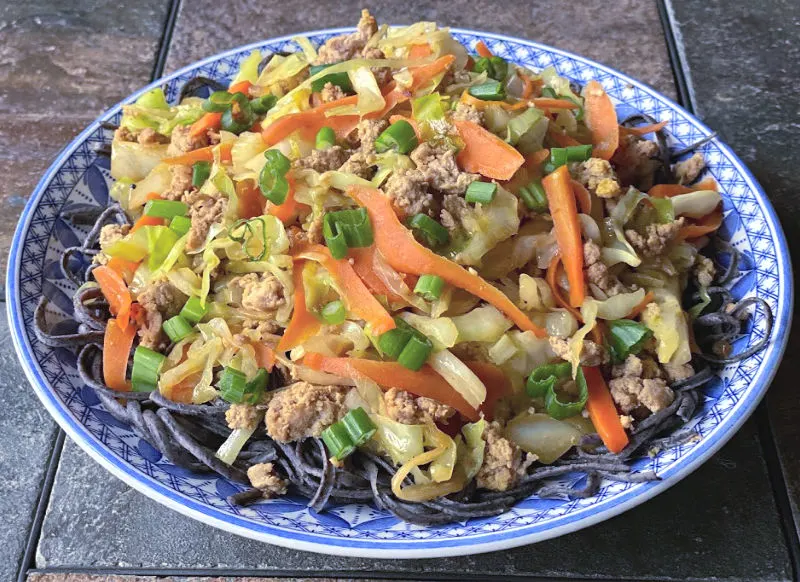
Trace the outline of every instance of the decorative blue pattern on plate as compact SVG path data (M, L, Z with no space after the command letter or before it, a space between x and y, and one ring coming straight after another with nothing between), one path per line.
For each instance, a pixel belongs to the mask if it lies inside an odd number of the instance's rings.
M63 249L85 236L86 230L58 218L64 209L76 203L106 205L110 180L107 161L94 155L94 148L111 140L111 132L100 127L99 122L119 120L119 104L79 135L60 155L38 185L24 211L12 245L8 276L8 308L15 344L30 381L48 410L73 439L111 472L145 494L185 514L235 533L298 549L354 556L407 558L455 555L497 550L554 537L609 518L661 492L691 472L726 442L755 408L770 383L783 351L790 326L793 293L791 267L786 243L775 213L755 179L728 147L714 140L701 149L724 195L724 236L747 257L733 291L737 298L755 294L767 300L776 316L773 341L768 348L736 365L726 367L707 389L697 417L691 423L702 439L636 462L636 470L655 470L663 480L646 484L604 483L597 496L587 499L556 501L532 497L501 516L424 529L403 523L387 513L365 505L340 506L319 515L305 507L305 499L287 497L244 508L230 505L224 498L241 487L218 477L194 475L163 460L160 453L106 413L91 390L82 387L75 369L75 356L67 350L51 350L37 341L33 332L34 309L42 293L53 301L49 316L54 323L70 315L73 286L61 276L56 263ZM580 83L597 78L617 103L622 116L637 110L666 121L676 146L688 145L711 133L708 129L677 105L634 80L594 62L535 43L491 34L454 30L457 39L471 48L482 38L494 53L537 70L549 66ZM169 100L174 100L184 82L197 74L227 80L252 49L297 50L288 36L230 51L185 68L126 99L130 102L147 89L165 83ZM764 335L765 315L757 311L747 336L738 343L739 351ZM311 32L308 37L317 44L348 29Z

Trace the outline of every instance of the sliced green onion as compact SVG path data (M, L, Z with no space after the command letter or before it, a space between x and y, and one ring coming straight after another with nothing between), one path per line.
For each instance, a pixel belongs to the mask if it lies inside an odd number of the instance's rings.
M155 390L157 386L160 370L165 360L165 356L155 351L140 345L135 349L133 360L133 367L131 376L132 390L138 392L149 392ZM127 357L127 354L119 354L120 357Z
M172 230L179 236L183 236L190 230L191 226L191 221L188 217L184 216L175 216L171 221L169 227Z
M269 249L269 244L267 238L267 226L264 216L250 219L241 219L235 222L228 230L228 235L230 239L241 244L243 251L251 261L260 261L264 259ZM260 238L256 239L260 241L260 253L254 254L250 251L251 241L256 235L252 226L254 223L261 226ZM242 226L242 231L240 235L234 233Z
M280 205L284 203L288 195L289 185L284 175L278 174L274 168L267 164L262 168L259 178L259 187L262 193L265 197L276 205Z
M435 248L448 243L450 239L447 229L435 220L428 216L420 213L414 216L409 220L408 225L419 239L430 248Z
M567 152L567 148L551 148L550 153L550 162L554 167L554 169L567 164L568 160Z
M329 67L333 66L334 63L329 63L331 64L313 65L310 67L309 72L310 77L312 77Z
M325 126L320 129L316 136L315 143L316 150L324 150L336 144L336 136L334 131L331 127Z
M564 402L560 401L554 389L550 389L545 396L545 408L548 414L553 418L560 420L579 414L584 408L588 398L588 389L582 367L578 367L575 382L579 390L578 400L570 402Z
M552 88L548 87L544 87L541 92L542 97L553 98L558 98L557 94L555 92Z
M399 120L391 125L379 135L375 142L375 149L377 153L383 153L392 150L402 154L408 154L418 145L418 141L415 130L411 124L404 120Z
M193 164L192 179L192 185L198 189L206 182L210 175L211 169L211 164L207 161L200 161Z
M364 445L376 432L377 428L363 408L359 407L349 411L341 421L347 432L352 442L356 447Z
M420 333L403 319L399 318L393 318L397 327L380 335L378 339L378 348L384 356L394 360L397 360L405 347L413 336Z
M166 227L161 226L153 227L146 227L148 239L148 267L151 271L157 269L164 261L178 240L179 236L176 232Z
M616 363L623 362L630 354L638 354L642 349L644 344L652 335L652 331L643 324L629 319L618 319L607 322L609 352Z
M426 362L433 349L432 342L426 337L421 334L412 336L396 360L406 368L417 372Z
M592 152L592 144L587 144L585 145L567 146L566 148L567 162L580 162L588 160L591 156Z
M548 174L551 173L557 169L557 168L552 162L548 161L542 166L542 170L544 174Z
M230 107L224 111L221 120L221 128L225 131L233 133L237 135L249 129L253 125L255 118L248 98L243 93L235 93L233 97Z
M359 209L345 210L327 213L324 218L323 225L323 235L333 257L339 259L346 257L347 248L357 248L370 246L374 240L372 226L366 209L360 207Z
M477 180L470 183L466 191L465 198L466 201L472 203L488 204L493 200L497 190L497 184L493 182L482 182Z
M545 396L548 390L553 389L558 379L563 379L569 377L571 373L571 364L568 362L560 362L555 364L548 364L537 367L529 376L526 383L526 392L532 398L540 398Z
M247 383L245 374L234 368L226 366L220 376L217 386L220 392L222 399L231 403L241 403L243 400Z
M190 323L195 324L201 321L208 311L208 305L203 306L198 296L191 296L181 310L179 314Z
M223 112L229 109L234 99L234 94L230 93L227 91L216 91L209 96L208 99L203 102L202 109L207 112Z
M277 104L277 96L271 95L265 95L251 100L250 103L251 108L254 114L259 115L265 114Z
M242 401L247 404L255 405L260 402L265 391L266 390L269 378L269 372L264 368L259 368L254 378L245 384L244 395Z
M284 175L291 169L291 162L279 149L269 149L264 152L264 156L267 161L267 165L274 169L279 175Z
M332 457L341 460L345 458L354 452L356 448L345 426L340 421L323 430L321 437Z
M477 73L481 73L486 72L491 78L491 65L490 61L488 57L480 57L475 60L473 67L473 72Z
M177 315L163 322L162 328L170 339L172 343L177 343L192 333L192 327L185 318L179 315Z
M508 72L508 62L501 57L497 56L493 56L489 58L492 71L491 77L496 80L501 82L505 80L507 76Z
M545 212L548 208L548 203L545 191L540 180L535 180L526 186L521 188L519 193L524 202L529 209L538 212Z
M428 301L434 301L439 298L444 287L444 281L440 276L429 274L425 274L420 277L414 289L414 293L418 294Z
M317 93L321 92L326 84L330 83L341 88L344 92L353 92L353 87L347 72L340 72L338 73L332 73L315 80L311 84L311 88L312 92Z
M478 99L489 101L499 101L505 99L506 95L503 85L499 81L493 80L482 84L470 87L468 91L470 95Z
M188 205L179 201L157 199L148 201L144 208L144 214L148 216L170 219L176 216L184 216L188 211Z
M337 325L345 321L346 315L346 310L342 300L336 300L326 304L320 311L320 315L325 322L331 325Z

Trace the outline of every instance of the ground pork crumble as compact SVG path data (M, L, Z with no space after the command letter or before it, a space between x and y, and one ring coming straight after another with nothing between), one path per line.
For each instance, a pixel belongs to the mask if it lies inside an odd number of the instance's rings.
M267 432L272 438L281 442L290 442L310 437L319 437L324 429L338 421L346 414L345 397L350 388L336 385L320 386L301 381L293 384L284 390L279 392L270 400L266 415Z

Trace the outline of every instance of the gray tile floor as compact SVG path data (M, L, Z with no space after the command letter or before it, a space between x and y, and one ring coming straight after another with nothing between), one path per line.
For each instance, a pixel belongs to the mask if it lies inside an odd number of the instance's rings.
M0 579L6 580L33 567L31 579L50 580L46 572L165 573L179 569L232 569L248 575L466 577L532 577L543 578L784 580L797 577L797 535L791 521L800 493L796 384L797 365L790 356L781 368L765 407L720 453L689 478L658 498L604 524L555 540L502 553L448 560L378 561L326 557L269 546L237 538L182 517L144 498L107 474L70 442L55 454L55 486L42 488L57 429L31 393L14 357L3 314L0 323L0 389L9 404L0 410L0 540ZM800 205L793 175L799 162L794 145L800 101L800 5L774 0L755 5L743 1L625 2L580 2L484 3L381 0L367 3L380 20L400 23L423 19L526 37L594 57L692 105L741 154L773 199L795 252L800 252ZM0 219L0 249L5 249L24 199L57 150L89 120L158 72L162 53L167 73L196 59L256 39L323 27L349 25L363 3L347 0L331 5L307 0L292 2L182 0L90 1L79 4L39 0L0 5L0 136L5 146L0 154L0 170L5 178L0 193L6 211ZM43 518L40 531L34 518L40 496ZM33 560L23 564L24 547L30 540ZM171 9L177 9L174 25L167 19ZM797 347L797 333L788 350ZM666 15L666 32L659 14Z

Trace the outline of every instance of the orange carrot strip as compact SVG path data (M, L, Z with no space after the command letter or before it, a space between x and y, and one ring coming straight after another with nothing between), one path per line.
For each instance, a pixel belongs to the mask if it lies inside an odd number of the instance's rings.
M479 411L483 413L488 420L494 420L495 407L500 399L513 393L513 389L509 378L500 368L488 362L476 361L464 362L470 369L480 380L485 385L487 392L486 398L479 408Z
M321 326L320 321L307 309L305 301L305 293L302 274L304 262L299 260L294 262L292 275L294 287L293 299L294 303L292 316L290 322L276 348L278 352L286 352L299 345L318 332Z
M278 205L272 204L268 210L268 214L274 216L286 224L294 220L299 210L309 207L307 205L297 202L295 196L296 189L294 180L290 173L286 177L289 187L287 197L283 204Z
M619 414L601 373L597 367L583 367L583 372L586 380L588 391L588 397L586 408L594 426L607 448L614 453L618 453L623 450L628 443L628 437L619 419Z
M130 391L131 387L130 383L126 378L126 373L129 355L136 333L136 327L132 325L120 326L116 319L109 319L106 325L103 348L103 375L105 384L115 391Z
M493 56L493 55L484 42L484 41L480 40L476 45L476 51L478 55L482 57L489 58Z
M161 199L161 195L159 193L155 192L149 192L144 198L148 201L154 200Z
M258 366L264 368L268 371L272 371L276 360L276 355L271 346L260 342L255 342L251 344L254 349L256 362Z
M658 123L635 127L628 127L620 126L620 132L622 133L639 136L643 136L649 133L653 133L662 130L669 122L665 120Z
M654 293L650 291L646 293L646 294L642 301L634 307L626 317L629 319L632 319L638 316L646 307L650 303L654 300Z
M619 127L616 112L613 104L600 83L593 80L587 83L584 90L584 99L585 123L592 134L593 156L607 160L611 159L619 144Z
M118 326L123 330L128 327L132 302L132 298L125 282L119 274L107 266L102 266L91 271L100 287L103 294L108 302L112 314L116 316Z
M581 145L581 143L557 128L552 123L548 126L547 135L548 138L559 147L566 147L578 145Z
M579 105L566 99L550 98L535 98L529 100L528 103L540 109L578 109Z
M416 44L411 47L408 54L408 59L421 59L430 56L433 52L429 43L423 43L421 44Z
M560 286L558 284L558 271L561 264L561 257L558 253L551 261L546 274L546 280L550 288L556 303L560 306L568 310L579 322L583 321L581 312L572 307L568 301L562 295Z
M129 261L118 257L113 257L108 260L107 266L114 271L127 283L132 281L134 274L138 268L140 262Z
M303 259L313 260L321 264L331 275L343 295L342 299L348 312L365 321L370 325L373 333L379 335L395 328L396 324L391 316L372 294L359 277L353 267L347 259L334 259L327 247L320 245L309 245L296 256Z
M130 231L131 233L135 232L141 228L147 226L164 226L165 220L161 218L147 215L143 215L136 221Z
M509 180L525 161L524 157L512 146L479 125L469 121L461 120L456 120L455 125L466 146L457 154L457 160L460 166L466 171L480 174L487 177L499 180Z
M178 156L161 160L165 163L172 165L191 165L199 161L203 161L214 162L214 148L220 147L220 158L222 162L231 162L231 158L232 142L227 142L214 146L209 146L197 149Z
M235 188L238 199L238 213L240 218L251 218L263 215L266 201L259 188L252 179L247 179L236 183Z
M579 204L581 213L589 215L591 214L592 206L592 201L591 196L587 189L580 183L574 180L571 180L571 184L574 195Z
M541 89L543 83L540 79L534 80L530 75L524 75L520 74L520 76L523 81L523 91L521 97L523 100L530 99L536 91Z
M404 299L389 289L375 272L374 267L374 256L377 250L374 244L368 247L348 249L349 258L353 258L353 267L357 274L373 294L384 295L390 300L394 302L401 302L406 303Z
M452 285L462 289L490 303L506 314L521 330L534 332L538 337L545 337L545 331L536 325L502 292L477 275L471 273L455 263L434 253L416 241L410 231L403 226L392 209L390 200L374 188L352 186L347 193L367 210L373 226L375 244L386 260L395 270L416 275L435 273Z
M393 387L407 391L414 395L433 399L453 407L470 420L476 422L479 418L478 411L468 404L459 393L428 365L424 365L419 371L412 371L395 362L384 362L357 358L331 357L311 352L305 355L302 363L313 369L352 379L366 377L385 389Z
M228 92L232 94L238 93L242 93L247 96L251 87L254 86L252 82L245 80L232 85L228 88Z
M705 190L711 190L718 191L718 186L716 182L713 178L707 178L691 186L686 186L678 184L658 184L652 187L648 192L649 196L657 198L667 198L696 191Z
M583 303L585 296L585 284L583 272L583 249L580 224L577 214L576 204L569 173L566 166L560 166L557 170L545 177L542 181L548 200L550 212L553 220L556 239L561 254L570 288L569 293L569 302L572 307L579 308Z
M723 213L720 207L716 210L700 219L694 224L689 224L683 227L679 230L677 238L681 240L693 239L714 232L721 226L723 219Z
M191 125L189 133L190 137L195 139L209 131L216 131L220 129L221 125L222 113L216 112L210 112L205 114Z

